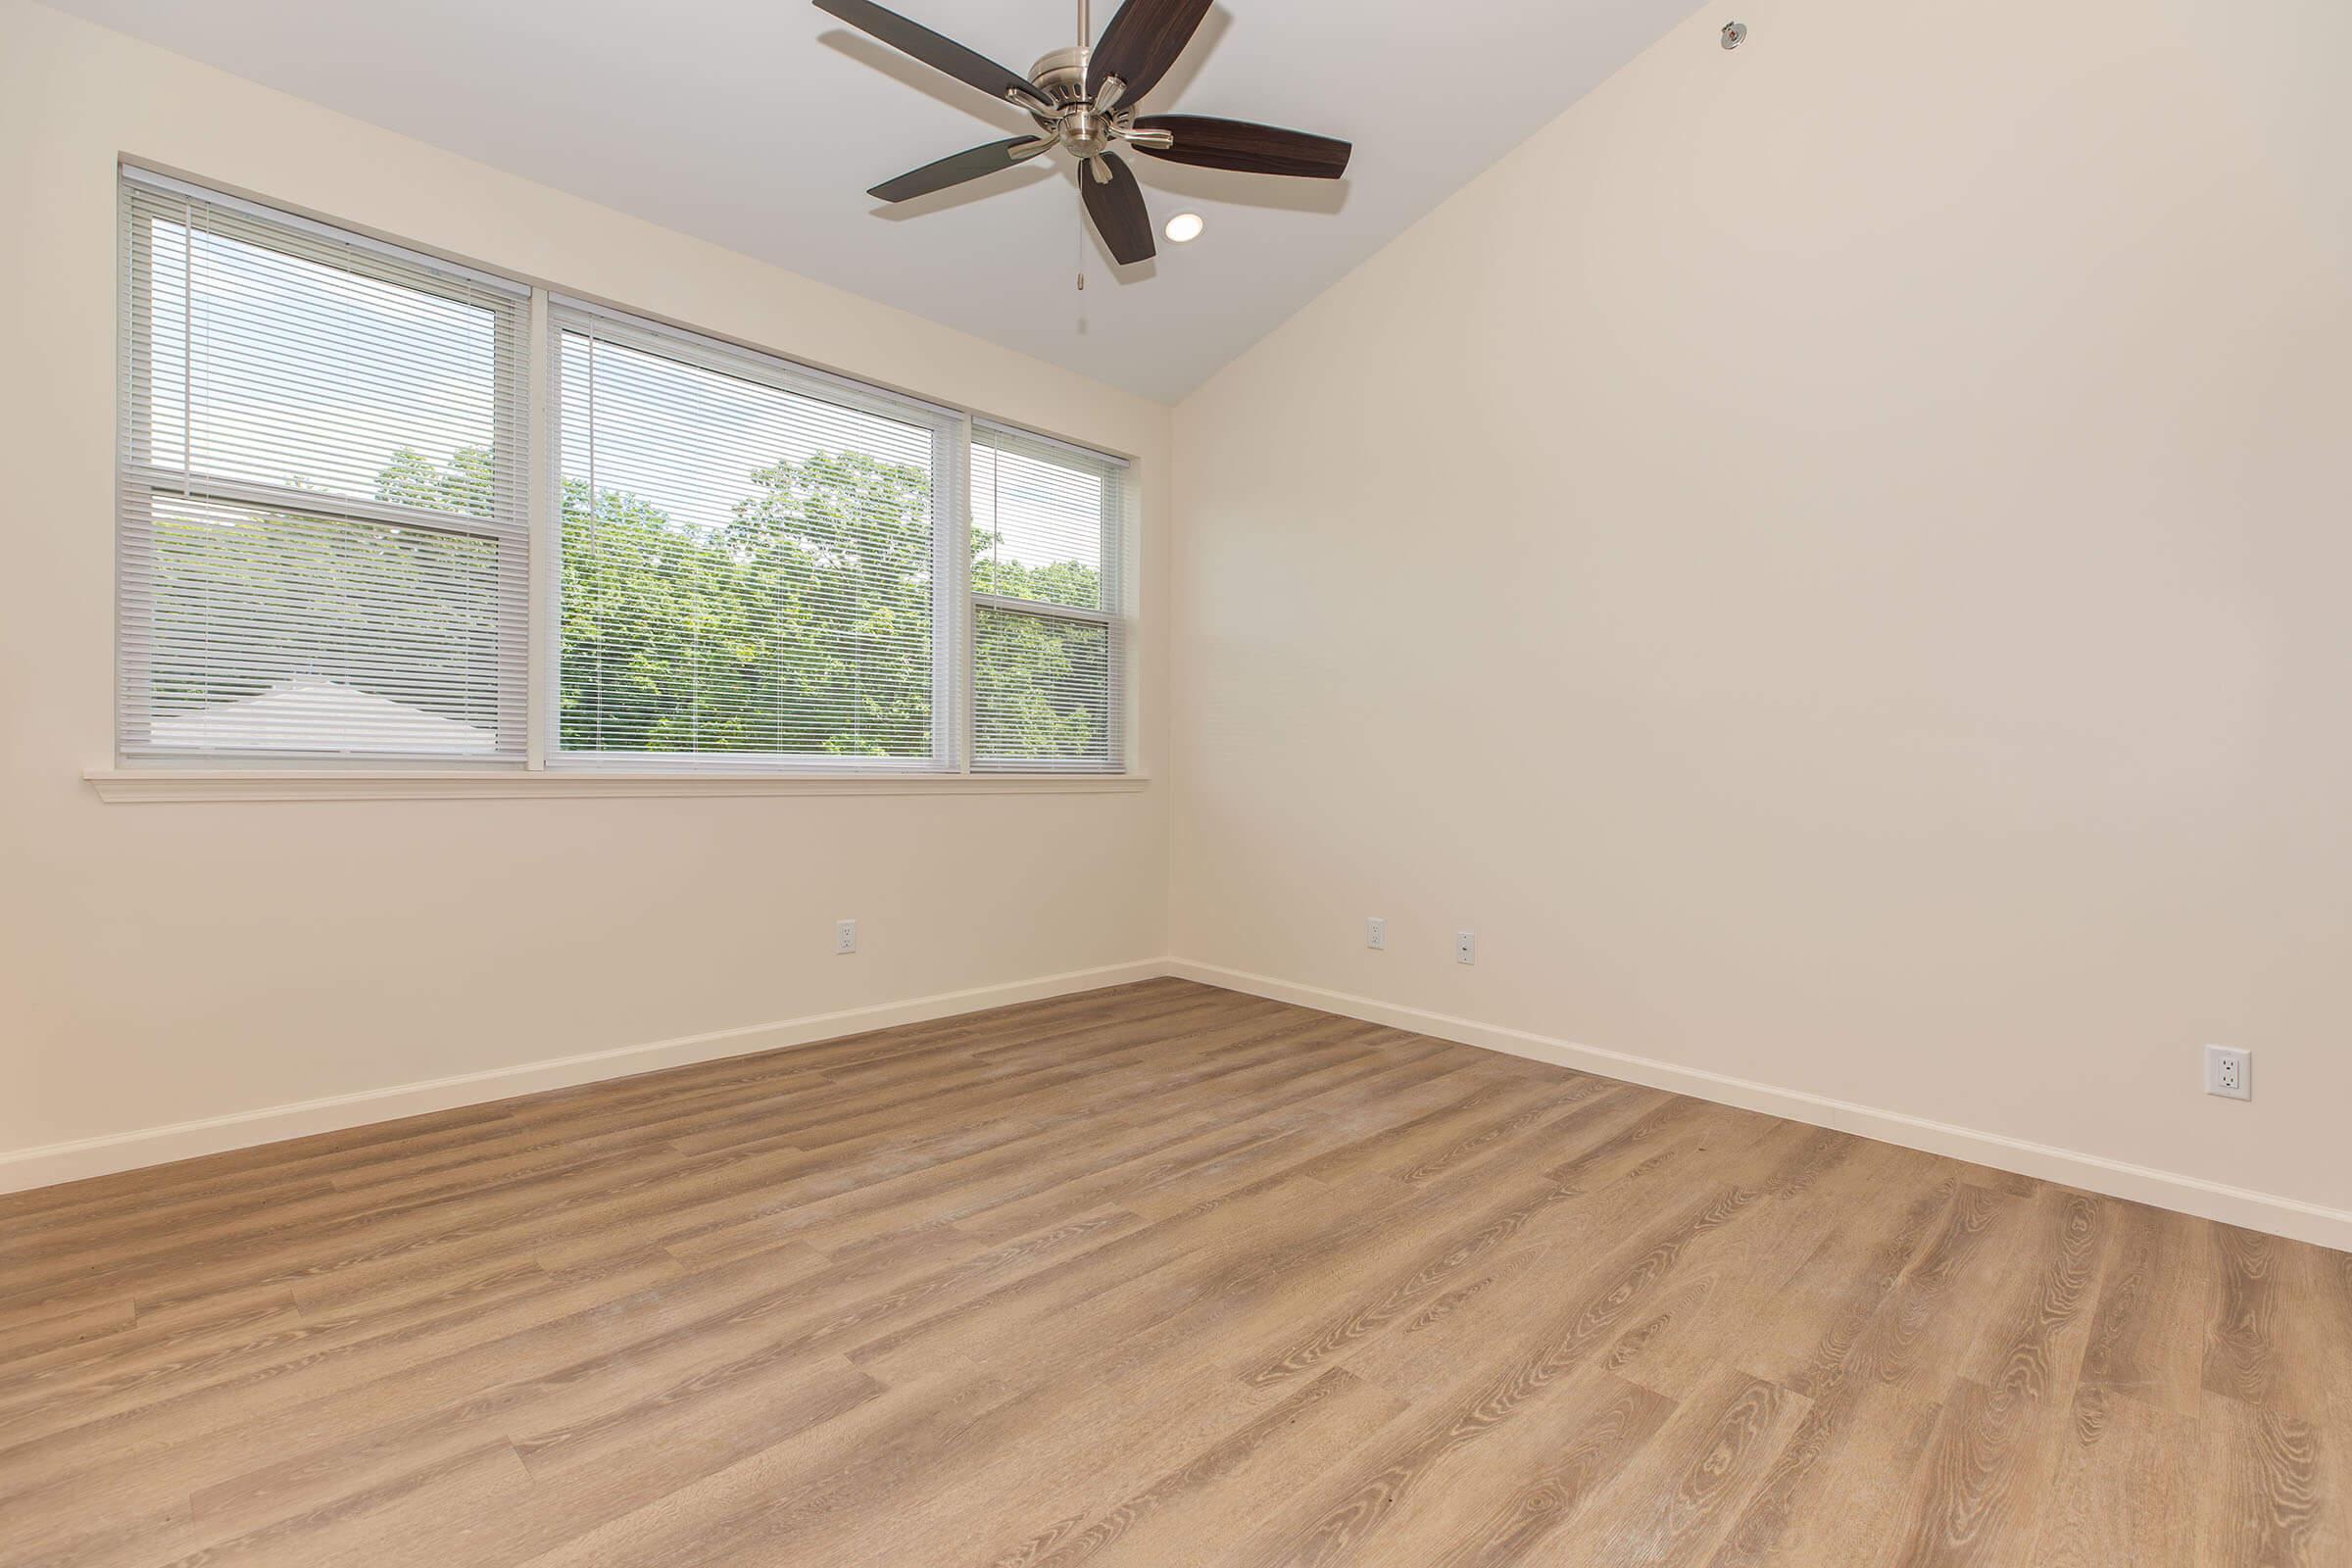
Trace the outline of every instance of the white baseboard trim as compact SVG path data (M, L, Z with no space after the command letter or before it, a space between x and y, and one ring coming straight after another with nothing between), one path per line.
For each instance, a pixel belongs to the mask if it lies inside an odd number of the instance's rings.
M1152 959L1056 974L609 1050L0 1153L0 1193L23 1191L232 1150L707 1060L745 1054L1167 975L1166 961Z
M1194 960L1170 958L1140 960L724 1030L0 1153L0 1193L23 1191L232 1150L697 1062L812 1043L845 1035L1170 975L1795 1120L2335 1249L2352 1251L2352 1212L1731 1076Z
M1757 1082L1194 960L1170 959L1163 972L1197 981L1748 1109L2352 1252L2352 1212Z

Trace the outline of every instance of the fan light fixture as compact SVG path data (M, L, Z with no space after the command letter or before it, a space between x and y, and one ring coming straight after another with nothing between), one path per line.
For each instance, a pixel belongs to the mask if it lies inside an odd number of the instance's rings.
M1201 217L1196 213L1186 212L1175 215L1168 220L1164 227L1165 236L1171 242L1180 244L1187 243L1199 237L1205 225Z

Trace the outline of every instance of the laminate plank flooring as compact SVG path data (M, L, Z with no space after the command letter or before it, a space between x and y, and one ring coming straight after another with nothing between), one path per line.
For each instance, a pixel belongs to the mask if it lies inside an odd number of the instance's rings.
M1955 1568L1964 1565L2285 1568L2352 1563L2352 1257L1845 1136L1185 982L1161 980L394 1122L0 1199L0 1566L207 1564L955 1568L1592 1565L1595 1568Z

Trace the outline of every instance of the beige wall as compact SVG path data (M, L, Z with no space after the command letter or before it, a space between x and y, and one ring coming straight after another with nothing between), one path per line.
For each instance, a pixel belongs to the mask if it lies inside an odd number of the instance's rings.
M2033 1144L2083 1153L2120 1186L2207 1202L2205 1183L2352 1209L2352 101L2339 75L2352 39L2340 3L1789 0L1699 14L1179 406L1173 950L1205 965L1648 1058L1641 1071L1713 1073L1888 1113L1852 1124L1934 1143L1928 1122L1995 1135L1965 1148L2034 1165ZM2252 1104L2202 1095L2198 1054L2208 1040L2255 1050ZM1365 915L1389 917L1390 952L1364 949ZM1714 36L1733 14L1754 30L1733 55ZM1450 932L1472 927L1477 966L1451 962Z
M1142 746L1149 768L1162 756L1169 410L935 325L436 151L15 0L0 0L0 458L6 566L0 577L0 1153L870 1004L1158 956L1165 949L1165 790L1085 796L101 805L80 772L112 758L111 536L116 158L125 154L1139 458L1145 514ZM859 918L861 954L831 956L830 920ZM215 1143L301 1130L315 1122L219 1134ZM511 1092L497 1079L449 1098Z

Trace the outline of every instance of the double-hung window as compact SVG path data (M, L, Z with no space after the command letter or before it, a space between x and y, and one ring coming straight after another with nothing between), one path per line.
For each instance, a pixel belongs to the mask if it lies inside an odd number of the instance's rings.
M520 368L529 292L509 282L127 171L122 194L119 514L119 746L125 758L520 761L526 750L528 585Z
M126 168L122 176L118 747L124 760L651 773L1121 772L1125 766L1125 462L740 347Z
M1128 468L1115 459L1004 427L975 422L971 447L973 760L977 769L1117 771L1123 763L1124 644L1122 564Z

